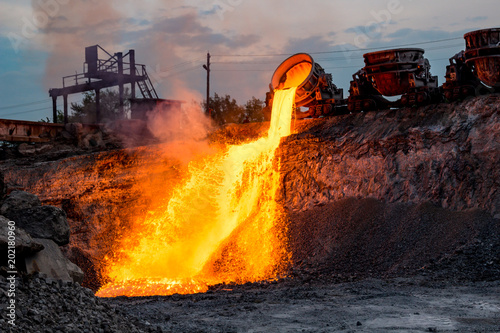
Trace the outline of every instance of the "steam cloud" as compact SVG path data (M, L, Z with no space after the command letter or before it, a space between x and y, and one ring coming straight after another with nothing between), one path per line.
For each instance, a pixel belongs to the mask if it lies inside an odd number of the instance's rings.
M176 93L176 96L182 96L183 104L180 108L167 108L161 105L148 114L147 125L149 130L153 135L164 143L163 149L166 154L174 157L180 160L184 163L188 163L197 155L214 152L208 145L207 136L211 129L210 120L205 115L199 103L196 102L197 93L187 90L183 90Z

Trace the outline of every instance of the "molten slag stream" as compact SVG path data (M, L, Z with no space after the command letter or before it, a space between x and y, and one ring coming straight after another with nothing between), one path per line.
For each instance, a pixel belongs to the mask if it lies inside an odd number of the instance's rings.
M270 129L267 136L250 143L230 147L222 153L207 158L201 163L190 162L189 166L190 178L181 186L176 189L169 201L159 205L154 211L149 212L143 221L138 221L128 237L120 242L120 250L114 257L107 259L105 274L109 280L95 295L103 297L164 295L193 293L207 291L208 285L226 282L244 283L274 278L277 273L277 267L281 267L285 248L279 225L282 220L275 198L279 183L278 168L273 167L274 155L282 137L289 135L296 88L275 91Z

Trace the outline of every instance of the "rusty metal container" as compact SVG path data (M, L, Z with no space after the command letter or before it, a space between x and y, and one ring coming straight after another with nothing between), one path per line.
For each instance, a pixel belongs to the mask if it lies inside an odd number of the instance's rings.
M404 48L400 49L392 49L368 53L363 55L365 63L364 71L376 90L381 94L385 96L395 96L407 93L413 88L428 86L431 87L437 87L437 78L430 75L430 65L427 59L423 55L425 51L419 48Z
M294 86L298 87L296 93L295 101L296 107L307 107L315 104L320 100L333 99L342 99L342 89L338 89L333 85L331 75L325 73L323 68L313 60L313 59L308 53L297 53L284 60L276 69L272 77L270 86L271 90L287 88Z
M484 29L470 32L464 35L464 38L466 42L465 59L467 64L472 67L478 78L484 83L490 86L496 87L500 87L500 28L492 28L490 29Z

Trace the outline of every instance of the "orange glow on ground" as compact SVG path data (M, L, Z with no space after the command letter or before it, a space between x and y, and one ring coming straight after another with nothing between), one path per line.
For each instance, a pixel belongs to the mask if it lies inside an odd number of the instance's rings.
M120 243L119 249L113 258L106 258L104 274L109 281L95 294L101 297L167 295L176 293L183 294L205 292L211 284L235 282L240 283L260 281L276 277L287 258L283 234L283 217L275 200L276 192L279 186L279 165L276 165L274 153L282 137L289 135L296 87L276 91L273 104L272 117L268 136L246 144L230 146L221 153L207 157L203 161L189 163L189 179L174 190L169 200L161 201L142 219L136 221L135 225Z

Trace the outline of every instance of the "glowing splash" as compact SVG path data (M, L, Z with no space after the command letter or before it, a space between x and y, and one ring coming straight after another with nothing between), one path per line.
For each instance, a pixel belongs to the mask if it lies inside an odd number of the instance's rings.
M106 273L110 282L103 286L96 294L101 297L163 295L205 292L209 285L224 282L252 282L275 277L282 265L286 253L280 226L282 219L275 197L280 182L277 167L273 166L274 154L281 138L290 134L291 118L296 88L275 91L270 129L267 136L250 143L230 147L223 153L209 157L201 163L189 163L190 178L180 187L175 190L170 200L161 204L148 214L143 221L139 221L126 239L122 240L119 251L114 258L108 259Z

